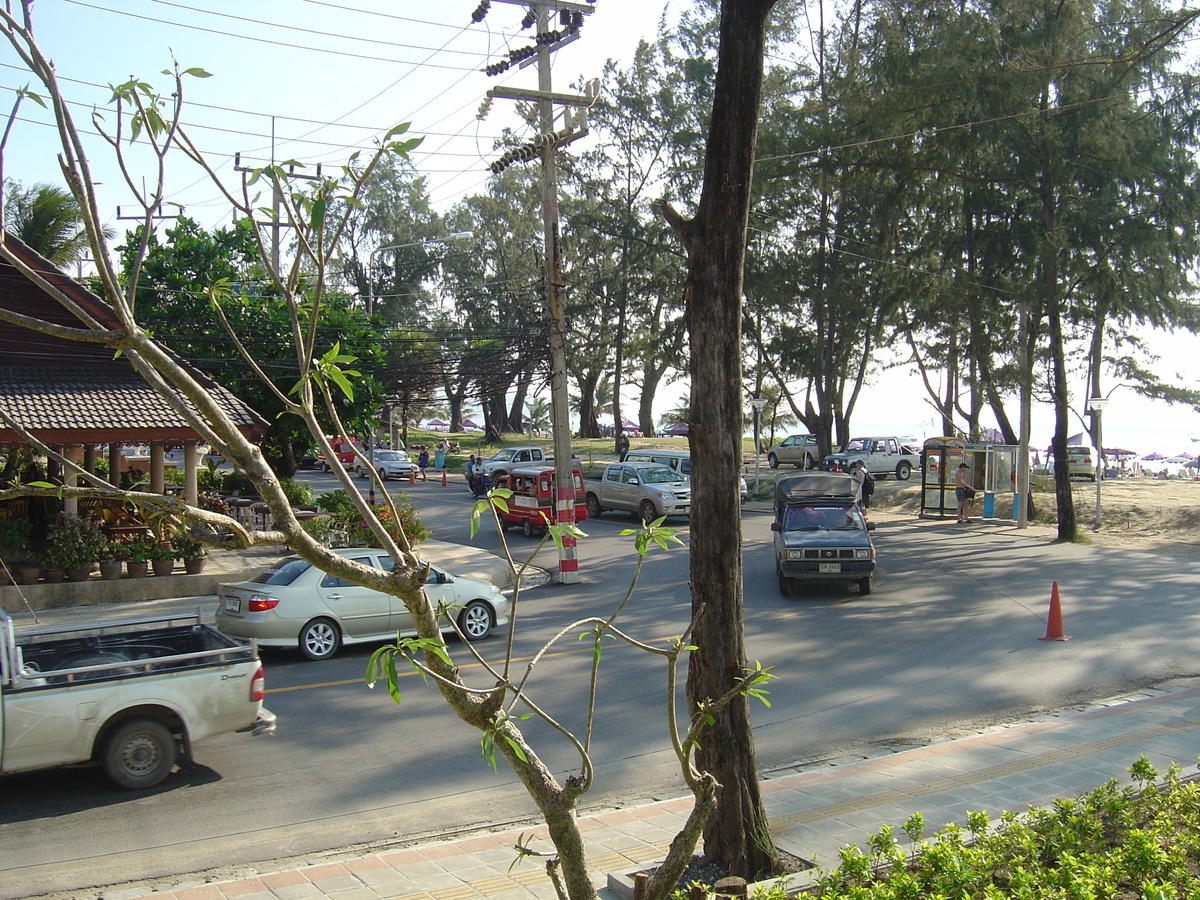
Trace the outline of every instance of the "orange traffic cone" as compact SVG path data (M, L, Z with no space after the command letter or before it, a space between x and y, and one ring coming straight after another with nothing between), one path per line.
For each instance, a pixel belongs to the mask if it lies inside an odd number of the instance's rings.
M1038 639L1046 641L1065 641L1070 638L1064 634L1058 587L1056 580L1052 585L1046 634Z
M411 468L410 471L409 484L415 484L416 482L415 474L416 470L415 468Z
M443 468L442 472L441 487L448 487L447 469Z

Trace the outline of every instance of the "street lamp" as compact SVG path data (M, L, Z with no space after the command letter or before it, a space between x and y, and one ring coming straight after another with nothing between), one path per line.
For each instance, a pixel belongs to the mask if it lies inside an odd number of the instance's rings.
M1097 457L1095 479L1096 493L1094 530L1099 530L1102 518L1101 493L1101 486L1104 473L1104 457L1101 415L1105 407L1111 402L1109 398L1099 397L1091 397L1086 404L1086 409L1093 415L1095 424L1094 435L1098 446L1096 447Z
M749 401L753 409L753 435L755 454L755 497L758 497L760 489L760 482L759 478L760 468L760 456L759 427L761 411L766 407L769 401L763 398L754 398Z

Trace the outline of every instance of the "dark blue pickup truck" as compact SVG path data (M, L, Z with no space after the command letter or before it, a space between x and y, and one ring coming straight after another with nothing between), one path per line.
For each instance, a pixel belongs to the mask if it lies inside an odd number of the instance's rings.
M874 526L866 521L855 500L855 481L848 473L809 472L777 476L774 493L774 520L772 524L779 590L782 595L791 595L798 582L855 581L863 595L871 593L873 575L876 569L875 550L870 534Z

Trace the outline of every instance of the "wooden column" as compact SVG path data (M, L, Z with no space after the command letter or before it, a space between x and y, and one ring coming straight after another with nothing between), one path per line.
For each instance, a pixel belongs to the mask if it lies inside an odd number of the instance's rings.
M150 446L150 492L162 494L165 488L164 467L165 446L163 441L151 441Z
M186 503L195 506L198 502L198 486L197 481L199 453L196 441L187 441L183 446L184 471L185 475L184 486L184 498Z

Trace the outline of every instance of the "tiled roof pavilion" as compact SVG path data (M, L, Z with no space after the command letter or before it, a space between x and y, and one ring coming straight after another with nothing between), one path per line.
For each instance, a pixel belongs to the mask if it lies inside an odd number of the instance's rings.
M50 446L90 448L108 444L111 457L118 457L119 445L149 445L155 457L165 448L196 446L201 436L139 374L124 357L114 357L113 351L100 344L83 343L50 335L0 320L0 409ZM3 233L4 252L0 252L0 308L72 328L81 328L81 321L71 309L20 271L6 253L38 273L96 321L113 330L120 328L119 321L103 301L8 233ZM252 440L261 437L266 423L252 410L206 376L188 366L192 373L231 414L243 433ZM19 446L27 443L19 433L0 421L0 446Z

